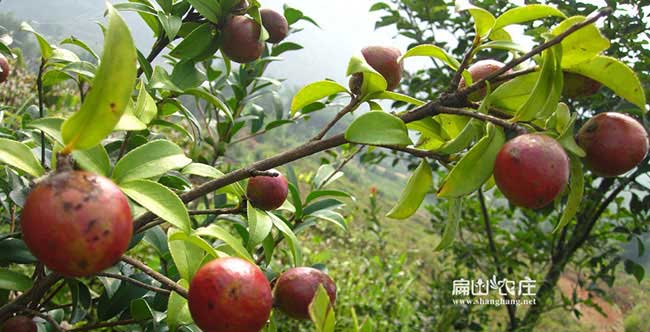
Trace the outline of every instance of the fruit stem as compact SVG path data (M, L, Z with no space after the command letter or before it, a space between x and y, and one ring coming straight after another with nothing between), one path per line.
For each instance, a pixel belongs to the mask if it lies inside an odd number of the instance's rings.
M56 174L57 173L61 173L70 171L74 170L74 161L71 154L67 154L62 152L58 153L57 154Z

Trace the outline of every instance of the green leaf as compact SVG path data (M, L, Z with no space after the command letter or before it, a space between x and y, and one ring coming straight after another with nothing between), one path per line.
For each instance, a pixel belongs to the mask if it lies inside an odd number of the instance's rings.
M7 139L0 138L0 163L4 163L10 166L35 177L39 177L45 174L45 170L36 158L29 147L23 143Z
M274 214L269 212L266 212L271 219L274 225L284 236L292 253L293 261L294 266L302 266L302 252L299 241L291 228L282 220Z
M473 147L469 150L449 173L438 193L438 197L460 197L471 193L479 188L492 175L497 154L505 142L506 138L502 129L498 128L491 124L488 124L487 134Z
M184 94L192 95L196 97L201 98L205 100L217 108L217 109L222 111L228 117L231 122L233 121L232 113L229 107L217 97L211 94L207 91L201 88L191 88L184 91Z
M219 170L211 166L205 164L197 163L191 163L185 167L182 171L183 174L190 174L210 178L214 179L222 177L226 175ZM242 186L238 182L220 189L219 191L229 192L237 196L243 196L245 192Z
M409 96L402 94L394 92L388 91L381 91L383 92L378 92L368 96L368 100L391 100L404 102L410 104L417 106L421 106L425 104L425 102Z
M159 126L166 127L179 132L186 136L190 141L194 142L195 140L194 136L186 129L182 126L176 123L164 120L158 119L154 119L149 123L153 126Z
M400 196L400 198L396 205L387 213L387 217L395 219L406 219L415 213L423 201L433 184L432 171L427 161L424 158L409 179L404 190Z
M410 49L400 58L400 62L409 57L421 56L432 57L440 60L447 65L452 69L456 70L461 66L457 59L450 55L443 49L435 45L431 44L422 44L414 47Z
M595 80L610 88L613 92L645 111L646 98L643 87L636 73L629 67L617 59L605 56L596 56L586 61L567 68L568 71L580 74Z
M241 240L238 239L232 235L226 230L214 224L207 227L199 228L193 233L200 236L206 236L221 240L228 246L240 257L248 260L254 263L254 261L250 254L243 245Z
M299 90L293 98L291 104L291 115L294 115L298 111L306 106L326 97L336 94L349 91L345 87L334 81L325 80L323 81L315 82L308 85Z
M310 202L319 198L322 197L330 196L335 197L346 197L355 199L348 193L343 191L335 190L316 190L309 193L309 194L305 200L305 204L309 204Z
M530 95L526 101L517 111L512 121L529 121L535 118L537 114L541 111L551 98L555 99L556 94L553 93L555 84L556 84L557 71L561 71L557 64L556 52L561 49L557 46L554 46L543 52L543 63L539 78L536 83ZM557 100L555 100L555 107L559 100L559 96L557 96Z
M281 54L289 51L293 51L303 49L303 46L295 43L290 42L286 42L274 46L272 49L271 55L273 56L277 56Z
M364 114L354 120L345 132L345 139L351 142L362 144L379 145L400 145L404 146L413 144L408 135L407 127L401 119L393 115L386 113L377 111L373 111Z
M120 188L132 199L136 202L162 219L182 230L189 233L191 229L189 217L186 207L178 196L172 191L159 183L148 180L134 180L124 183L120 183Z
M305 213L308 217L312 217L318 219L328 222L336 226L343 231L346 232L348 231L348 227L344 217L339 213L330 209L320 209L310 213ZM329 200L318 201L327 203ZM310 207L316 206L317 202L316 204L310 205Z
M490 102L494 107L507 112L513 114L525 104L539 79L540 73L538 72L534 72L529 74L523 75L515 78L498 86L485 100Z
M219 5L219 1L209 0L188 0L189 3L205 18L213 23L219 23L219 18L221 15L221 9Z
M200 249L205 253L211 256L206 259L212 259L222 257L227 257L228 255L222 252L216 250L210 243L199 236L195 234L189 234L182 232L177 232L169 237L169 241L182 241L190 245Z
M643 280L645 275L645 268L641 265L631 260L625 260L624 264L624 268L627 273L633 275L640 284Z
M376 92L387 90L387 82L384 77L373 68L360 56L353 56L349 62L346 74L349 76L358 73L363 73L363 79L360 91L360 96L365 97ZM365 98L361 99L365 101Z
M482 130L480 126L482 125L482 121L475 119L471 119L465 126L461 132L457 136L446 142L434 150L439 153L446 154L451 154L458 153L464 150L471 145L472 142L476 139L482 134ZM488 101L484 101L483 105L489 102Z
M316 332L334 332L335 324L335 314L328 294L322 284L319 284L318 288L315 293L314 297L309 305L309 313L311 318L314 323Z
M177 327L179 326L192 324L193 322L189 309L187 300L183 297L175 292L172 292L169 297L167 308L167 316L166 321L170 331L178 331ZM177 282L182 288L188 289L189 285L188 280L182 279Z
M149 320L153 318L153 313L152 309L144 298L136 299L130 303L130 313L132 318L138 321L145 321Z
M182 25L182 21L179 17L161 12L159 12L157 16L169 41L170 40L174 40L178 33Z
M248 203L247 210L249 239L248 240L248 248L252 250L255 246L261 243L268 235L271 231L273 224L272 220L269 217L265 212L254 208L249 201Z
M449 200L449 207L447 219L447 223L440 242L434 251L438 251L446 249L451 246L455 239L461 217L462 211L462 197L456 197Z
M524 23L530 21L553 16L565 18L567 17L560 11L552 6L539 4L532 4L511 9L505 12L497 18L493 28L493 32L509 25Z
M66 146L66 150L71 151L75 149L88 149L100 143L115 127L127 106L135 83L137 58L135 46L127 25L116 10L108 4L108 27L106 34L103 55L90 91L80 109L64 122L62 129L62 136Z
M41 56L45 59L50 58L53 52L53 48L49 42L39 33L34 30L28 23L22 22L20 26L20 30L32 33L37 39L41 52Z
M556 232L566 226L574 218L577 213L584 194L584 176L581 160L575 156L569 155L570 167L569 192L566 205L562 214L560 221L553 232Z
M128 105L124 111L118 122L112 130L119 131L138 131L146 129L147 125L141 121L134 113L134 105L132 101L129 101Z
M562 62L562 67L566 68L590 59L609 48L610 44L609 40L603 36L599 30L593 23L576 31L565 38L561 43L563 55ZM567 30L572 26L586 20L585 16L574 16L565 20L552 30L552 34L556 36Z
M156 103L155 101L148 92L145 87L145 84L141 84L137 100L135 106L134 113L137 118L145 124L149 124L157 115L158 112Z
M177 58L187 60L197 60L203 58L210 50L219 45L218 40L219 34L217 29L214 24L208 23L204 23L191 32L170 52L170 55Z
M175 169L179 169L191 163L191 159L187 158L182 149L170 141L166 140L156 140L140 146L126 154L116 165L112 176L116 183L126 182L137 179L153 178L162 175L171 170Z
M492 29L495 24L496 19L491 13L486 10L482 8L477 7L473 5L466 0L456 0L455 2L456 12L468 11L472 17L474 21L475 28L476 34L482 38L488 35Z
M586 152L576 143L573 133L574 124L577 118L577 114L574 113L571 117L563 132L560 132L560 136L556 139L564 148L572 154L578 157L582 158L586 156ZM558 105L558 109L562 109L562 107Z
M20 273L7 269L2 268L0 271L0 289L13 290L22 292L26 291L31 288L33 283L30 278Z
M77 164L83 169L87 171L95 173L107 177L109 176L111 166L109 157L108 153L104 147L100 144L90 149L84 150L78 150L73 152L72 155Z
M523 45L507 40L498 40L485 43L476 48L475 52L485 49L497 49L522 53L528 52L528 48Z
M183 240L177 239L176 236L180 234L188 234L180 230L174 228L170 228L167 233L167 238L169 250L175 265L181 278L189 281L200 267L205 255L204 250L197 246Z
M27 128L36 129L42 131L58 143L63 145L60 129L65 119L59 118L41 118L33 120L26 125Z

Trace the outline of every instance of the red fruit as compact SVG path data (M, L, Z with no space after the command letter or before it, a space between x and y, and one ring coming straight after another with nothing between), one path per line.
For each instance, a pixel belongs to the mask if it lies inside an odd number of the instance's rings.
M118 261L129 245L133 229L131 213L126 197L115 184L108 179L98 175L81 171L71 171L52 175L39 183L28 196L22 213L21 224L24 241L32 253L49 268L64 275L74 277L89 276L108 268Z
M288 23L285 17L277 12L270 9L261 9L260 12L262 20L263 25L269 34L269 39L268 37L267 42L272 43L278 43L285 39L288 33L289 28Z
M568 72L564 72L564 76L563 95L570 98L574 98L590 96L596 93L602 87L601 83L585 76L579 74Z
M2 327L2 332L37 332L37 326L31 318L24 316L15 316L5 321Z
M321 283L329 295L332 305L336 300L336 286L330 277L322 271L313 268L305 267L291 268L285 272L279 277L275 286L274 292L276 303L279 309L289 316L296 319L310 319L308 308L318 288Z
M364 58L368 64L385 78L387 82L387 90L391 91L398 87L399 83L400 83L403 70L403 64L397 61L402 54L400 50L394 47L376 46L370 46L362 49L361 52Z
M272 309L273 303L271 287L263 272L257 266L239 258L228 257L214 260L201 267L191 281L188 298L189 308L194 321L202 330L212 332L259 332L266 323Z
M0 71L1 69L0 76L0 83L4 83L7 79L9 75L10 71L10 67L7 59L4 55L0 54Z
M244 16L233 16L227 23L223 29L222 50L231 60L240 63L246 63L251 62L259 58L264 50L264 43L259 40L261 31L260 25L252 19Z
M525 134L517 137L509 141L502 147L497 156L494 171L494 176L498 187L508 200L515 205L534 209L543 207L550 203L565 189L569 176L569 160L561 145L551 137L541 134Z
M585 164L593 173L601 176L610 177L621 175L636 167L646 156L649 148L648 133L640 123L630 116L619 113L608 112L597 115L587 121L578 132L578 144L586 151Z
M274 210L282 206L286 199L288 194L288 184L286 178L281 174L275 170L269 170L278 174L276 177L266 176L258 176L250 178L247 187L247 197L254 207L264 210Z
M502 62L490 59L478 61L472 65L468 68L468 72L469 72L473 82L476 82L480 80L485 78L491 74L505 66ZM482 89L469 95L469 99L474 101L482 99L486 93L486 88L482 88ZM462 77L459 86L461 89L465 87L465 81ZM490 88L494 89L497 87L493 84ZM511 73L513 70L509 70L505 73Z

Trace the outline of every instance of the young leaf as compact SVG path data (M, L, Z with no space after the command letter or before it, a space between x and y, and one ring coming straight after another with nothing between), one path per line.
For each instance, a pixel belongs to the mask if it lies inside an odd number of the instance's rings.
M513 114L525 104L539 79L540 73L538 72L535 72L517 77L498 86L486 99L495 107L509 114Z
M109 156L105 148L100 144L99 144L91 149L83 150L78 150L73 152L72 155L76 163L83 169L87 171L99 174L108 178L111 166Z
M170 331L178 331L177 327L179 326L192 324L193 322L189 309L187 300L183 297L175 292L172 292L169 297L167 308L167 316L166 321ZM184 279L177 281L180 286L186 289L189 287L189 283Z
M560 48L557 46L550 48L543 52L543 63L539 78L526 102L518 109L512 121L530 121L539 113L543 105L546 105L549 100L549 98L552 94L555 82L557 71L561 69L557 67L556 55L556 51ZM557 105L557 101L556 99L555 105Z
M45 170L36 158L29 147L23 143L7 139L0 138L0 162L22 171L34 177L39 177L45 174Z
M49 42L39 33L34 30L27 22L21 22L20 30L32 33L37 39L41 52L41 56L45 59L51 58L53 52L53 48Z
M449 247L453 242L455 238L458 228L461 216L462 210L462 197L454 197L449 202L449 207L447 219L447 223L440 242L435 249L435 251L443 250Z
M191 163L191 159L187 158L182 149L175 144L167 140L156 140L140 146L126 154L116 165L112 176L116 183L126 182L137 179L153 178L162 175L171 170L181 168Z
M560 43L563 51L562 67L567 68L582 62L588 60L609 48L610 44L609 40L603 36L599 30L593 23L576 31L568 36ZM585 16L574 16L563 21L556 27L552 30L552 34L557 36L571 27L586 20Z
M274 214L270 212L266 212L271 219L274 225L285 237L292 254L294 266L302 266L302 252L299 241L291 228L281 219Z
M489 12L482 8L477 7L473 5L466 0L456 0L455 2L456 12L468 11L472 17L474 21L475 28L476 34L482 38L488 35L492 29L495 24L496 20L494 16Z
M293 98L291 104L291 114L293 115L302 108L328 96L348 91L345 87L334 81L325 80L317 82L308 85L299 90Z
M387 83L384 77L380 74L365 61L362 56L353 56L349 62L346 74L349 76L358 73L363 73L363 79L360 91L360 95L365 97L376 92L386 91L387 87Z
M172 191L159 183L148 180L134 180L124 183L120 183L120 187L125 193L129 197L139 204L159 217L187 233L191 231L189 216L186 207L178 196Z
M64 122L62 129L62 136L66 146L66 150L71 151L77 149L88 149L100 143L113 129L118 122L128 104L135 83L137 58L135 46L127 25L116 10L108 4L108 27L105 37L104 49L101 63L98 69L90 91L80 109Z
M422 160L420 164L413 173L409 180L396 205L388 212L387 217L397 219L406 219L415 213L423 201L433 184L432 170L426 160Z
M560 221L553 232L556 232L566 226L575 216L578 210L583 197L584 189L584 175L581 161L575 156L569 154L570 166L569 193L566 205L562 214Z
M404 146L413 144L408 135L407 128L403 121L396 116L382 112L374 111L363 114L352 122L345 133L345 139L354 143L374 145L400 145Z
M250 200L247 207L248 227L249 236L248 243L248 248L250 249L254 248L257 244L261 243L268 235L271 231L273 223L269 216L264 211L258 210L251 205Z
M611 89L615 93L645 111L646 98L643 87L638 77L634 71L622 62L614 58L603 56L597 56L590 59L567 68L568 71L577 73L586 76L599 82Z
M226 230L214 224L207 227L199 228L193 233L200 236L206 236L221 240L227 245L240 257L248 260L254 263L254 261L250 254L243 245L241 240L238 239L232 235Z
M225 174L213 167L205 164L197 163L193 163L186 166L182 171L183 174L188 174L200 176L214 179L219 178L224 176ZM241 184L237 182L220 189L219 188L219 192L228 192L233 194L237 196L243 196L245 192Z
M445 50L435 45L429 44L422 44L414 47L408 50L399 60L401 62L405 59L409 57L420 56L432 57L436 59L441 60L444 64L448 65L451 69L456 70L461 66L457 59L448 54ZM462 74L462 75L466 82L472 82L470 73L465 69Z
M488 124L487 134L473 147L463 157L450 172L444 181L442 186L438 193L438 197L458 197L466 195L478 189L492 175L497 154L505 142L506 137L502 129L498 128L491 124Z
M319 284L318 288L311 303L309 305L309 313L311 318L314 323L316 332L334 332L335 324L335 314L328 294L322 284Z
M552 6L539 4L532 4L511 9L505 12L497 18L492 31L496 31L508 25L524 23L530 21L552 16L566 18L566 15Z
M445 142L439 147L435 149L436 152L444 154L451 154L458 153L469 147L473 141L482 134L482 129L478 126L482 125L482 121L475 119L471 119L465 126L461 132L455 137L450 140ZM484 103L488 103L485 100Z
M368 97L369 100L391 100L404 102L410 104L417 106L421 106L425 104L425 102L409 96L394 92L388 91L378 92L373 94Z
M205 254L203 250L197 246L189 243L188 241L184 241L177 238L178 234L188 234L180 230L171 227L167 232L167 241L171 256L181 278L182 279L191 280L195 273L200 267Z

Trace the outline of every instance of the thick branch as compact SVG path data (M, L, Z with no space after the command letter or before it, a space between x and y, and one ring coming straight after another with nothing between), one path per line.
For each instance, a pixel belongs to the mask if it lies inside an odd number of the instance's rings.
M188 291L177 284L177 283L158 272L145 265L145 264L135 259L125 255L121 257L123 261L127 263L140 270L154 279L158 281L164 286L172 290L187 299L188 295Z
M233 214L237 214L241 213L245 210L246 204L242 204L238 206L233 208L212 209L200 210L190 210L188 211L189 215L216 215Z
M12 302L0 307L0 321L4 321L12 313L20 309L20 307L24 306L31 302L37 301L41 299L50 287L51 287L62 278L57 274L53 273L43 278L37 279L32 288L18 297Z

